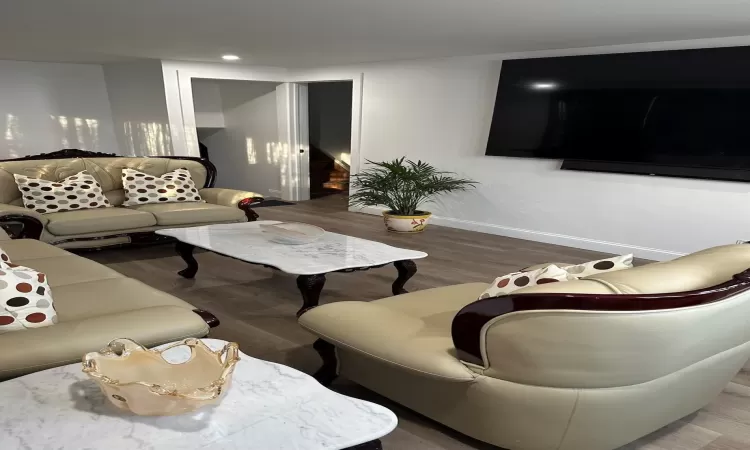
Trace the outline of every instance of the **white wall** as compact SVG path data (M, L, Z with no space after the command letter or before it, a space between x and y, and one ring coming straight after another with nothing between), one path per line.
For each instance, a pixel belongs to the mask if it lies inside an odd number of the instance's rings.
M161 61L166 99L166 105L171 126L172 140L175 155L192 156L199 156L193 100L192 79L199 78L205 79L242 80L284 82L288 77L288 70L283 68L258 66L252 66L228 63L222 64L179 61L166 61Z
M632 252L647 258L668 259L680 254L750 238L750 184L744 183L614 174L559 171L560 161L484 156L502 58L525 57L749 44L750 37L740 43L737 39L693 41L475 57L322 69L295 73L297 80L331 78L354 71L364 72L359 160L385 160L402 156L429 161L440 169L454 171L481 183L475 191L448 196L427 207L437 215L434 223L520 238L617 253Z
M65 148L78 148L91 151L111 153L119 153L114 134L111 113L101 65L18 62L14 61L0 61L0 143L0 159L8 159L28 155L51 152Z
M222 128L225 126L220 89L217 81L204 79L193 79L192 84L193 98L195 113L196 128Z
M202 140L208 148L209 158L216 166L218 173L216 186L253 191L266 196L280 196L280 173L281 155L278 144L279 138L277 115L276 83L262 82L216 80L220 90L225 127Z
M352 81L340 81L338 82L320 82L308 84L309 124L309 141L310 145L318 148L338 161L350 164L352 105Z
M173 154L169 118L167 111L165 93L160 60L104 64L104 74L118 143L123 154L131 156L156 156Z

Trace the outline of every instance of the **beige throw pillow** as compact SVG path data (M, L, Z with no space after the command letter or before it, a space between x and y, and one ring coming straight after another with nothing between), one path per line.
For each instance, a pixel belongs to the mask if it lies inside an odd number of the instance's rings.
M32 328L46 327L57 323L57 315L54 307L50 289L45 274L29 268L12 264L0 263L0 334Z
M15 180L22 195L24 206L41 214L75 210L108 207L112 206L104 195L101 187L94 177L85 171L82 171L58 182L33 178L22 175L14 174Z
M525 287L571 280L576 279L571 274L555 265L551 265L537 270L526 272L517 272L496 278L493 282L478 298L481 299L509 294L514 291Z
M202 200L188 170L181 168L167 173L159 177L147 174L133 169L123 168L122 173L123 186L126 196L123 206L130 206L154 203L189 202L198 202Z
M611 258L598 260L576 265L563 266L562 269L577 278L581 278L602 273L621 270L631 268L633 267L633 254L628 254Z

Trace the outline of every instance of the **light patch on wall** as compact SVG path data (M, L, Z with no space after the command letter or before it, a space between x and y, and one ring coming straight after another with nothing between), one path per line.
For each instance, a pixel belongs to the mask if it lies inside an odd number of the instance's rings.
M85 121L88 129L93 149L94 148L99 149L99 124L98 120L94 119L86 119Z
M6 114L6 120L4 137L7 142L7 156L10 158L16 158L20 156L19 149L23 149L23 134L19 122L19 118L13 114Z
M131 156L165 156L171 154L171 137L168 125L154 122L150 123L126 122L123 125L128 148L126 153Z
M95 119L88 119L77 117L58 116L50 115L53 127L56 127L62 148L76 148L95 151L99 150L99 121Z
M22 139L23 135L20 130L19 122L18 117L13 114L7 114L6 118L5 137L5 141L18 141Z
M282 189L287 185L287 171L289 151L289 147L287 143L278 142L273 144L274 149L273 156L274 164L279 166L280 172L281 173L280 182Z
M61 142L63 147L67 148L71 147L67 136L68 130L68 120L66 116L59 116L57 119L58 122L62 131L62 138Z
M251 138L246 138L246 150L247 160L248 164L253 165L257 164L257 156L256 151L253 144L253 139Z
M75 130L77 139L79 143L79 144L84 142L84 138L83 133L84 132L83 128L84 120L78 117L75 117L74 120Z
M344 163L348 166L352 165L351 164L351 154L347 152L341 152L339 156L338 160Z

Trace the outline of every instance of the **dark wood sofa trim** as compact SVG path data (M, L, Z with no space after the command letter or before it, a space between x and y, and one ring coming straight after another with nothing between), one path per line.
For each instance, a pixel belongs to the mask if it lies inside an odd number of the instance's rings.
M645 294L594 294L560 293L514 294L478 300L462 308L454 318L452 324L452 338L460 360L471 363L483 365L480 347L481 343L481 331L484 325L495 318L518 311L543 310L617 311L652 311L694 306L720 301L750 289L750 268L726 282L709 288L673 293Z
M214 328L220 325L219 319L214 315L208 311L200 309L194 309L193 312L200 316L206 323L210 328Z
M40 239L42 233L44 228L42 222L36 218L28 215L20 214L11 214L0 217L0 228L6 231L11 239Z

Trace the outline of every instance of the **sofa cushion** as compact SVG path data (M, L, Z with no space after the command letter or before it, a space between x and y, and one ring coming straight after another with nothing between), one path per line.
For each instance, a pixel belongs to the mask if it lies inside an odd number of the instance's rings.
M43 272L47 275L49 284L53 289L56 295L55 287L66 285L115 278L125 278L122 274L105 266L82 257L66 252L66 254L62 256L26 260L22 258L16 258L16 263Z
M96 232L125 230L156 225L156 220L154 216L148 213L120 207L63 212L47 214L49 221L47 228L49 232L57 236L73 235Z
M23 261L23 265L33 264L29 261L34 259L64 256L70 256L71 253L43 242L33 239L17 239L15 240L3 240L0 244L10 258L11 262L15 259L19 261Z
M166 293L155 289L139 281L129 278L124 277L95 280L90 282L69 284L54 287L55 305L62 322L78 320L158 306L175 306L193 311L194 307L185 301Z
M31 178L24 175L15 174L14 176L22 195L24 206L41 214L84 209L111 207L110 203L103 193L101 187L93 176L83 171L59 181L50 181L37 178Z
M202 200L188 170L184 168L177 169L160 176L149 175L133 169L126 168L122 170L123 186L127 198L122 206L131 206L145 204L184 202L198 202Z
M5 379L48 368L79 362L83 354L99 350L111 340L126 336L145 346L149 347L190 337L205 337L208 333L209 327L199 316L188 309L174 306L155 306L148 308L78 320L67 321L62 319L54 326L0 335L0 347L4 349L0 354L0 380Z
M152 204L132 206L127 208L136 211L153 214L156 218L156 223L163 226L184 225L226 222L242 222L246 221L246 217L243 211L237 208L203 203L191 202L193 203L178 203Z

